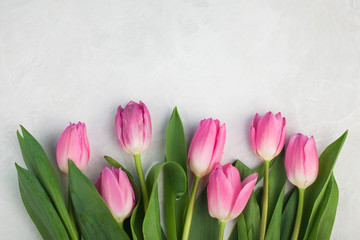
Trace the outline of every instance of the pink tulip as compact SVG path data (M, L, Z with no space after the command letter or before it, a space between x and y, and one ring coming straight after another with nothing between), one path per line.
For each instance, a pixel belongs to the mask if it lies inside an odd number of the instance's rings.
M122 223L126 218L130 216L132 212L135 205L135 198L133 189L129 180L126 173L119 168L110 168L104 167L102 171L95 182L95 186L112 213L117 222Z
M277 156L282 150L285 142L286 126L286 120L282 117L280 112L274 116L271 112L267 112L262 118L259 114L256 114L253 120L251 127L251 145L255 153L262 159L267 161L271 160Z
M304 189L311 185L316 179L318 174L318 158L315 141L313 137L309 138L299 133L290 138L286 151L285 158L285 167L287 176L290 182L298 187Z
M133 155L140 154L148 148L150 144L151 140L152 130L150 114L145 104L140 101L139 104L132 101L130 101L124 109L119 105L115 119L115 123L116 133L117 139L122 149L128 153Z
M79 122L76 124L71 124L65 129L60 138L58 143L56 152L57 162L59 167L61 171L67 174L68 172L68 159L72 160L77 167L82 171L87 167L90 155L90 151L89 144L86 131L86 127L84 123Z
M220 162L223 152L224 148L226 135L226 131L225 124L221 125L219 120L214 120L210 118L208 119L202 120L198 126L196 131L191 142L188 154L188 167L197 177L202 177L208 174L215 168L216 164Z
M217 163L215 170L211 174L209 179L209 183L207 189L208 209L211 216L218 219L223 222L233 219L239 216L245 207L249 199L257 180L258 175L259 174L255 173L247 177L241 183L239 171L229 163L223 166Z

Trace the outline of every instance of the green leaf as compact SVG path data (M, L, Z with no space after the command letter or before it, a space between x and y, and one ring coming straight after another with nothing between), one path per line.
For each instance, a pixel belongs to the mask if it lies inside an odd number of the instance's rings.
M190 230L189 239L204 240L216 240L218 235L219 223L217 219L210 216L208 211L207 198L207 192L205 188L198 197L195 203L192 221Z
M72 223L65 204L64 199L62 195L60 185L56 174L44 150L36 139L22 126L20 126L22 131L23 138L17 130L17 135L24 161L27 167L35 176L40 182L46 191L49 195L57 211L64 224L71 239L78 239L77 233Z
M304 208L301 227L299 235L299 239L307 239L310 233L310 231L316 219L316 214L321 203L324 195L333 170L335 164L338 156L347 137L348 132L347 130L344 134L326 148L320 156L319 159L319 170L317 178L315 182L310 186L306 189L304 199Z
M131 231L132 238L135 240L142 240L143 238L142 228L144 216L144 212L142 207L139 208L139 204L141 207L141 195L140 190L136 184L132 176L129 171L122 166L119 162L112 158L108 156L104 156L105 160L109 163L110 166L117 168L121 168L127 175L129 179L134 190L136 202L133 212L130 219L130 229L132 230L127 229L127 227L124 223L124 228L126 232L130 235L129 232Z
M291 196L289 193L288 196L289 197L286 201L286 196L284 199L284 203L285 207L283 211L281 222L281 235L280 239L283 240L287 240L291 238L292 233L294 226L296 218L298 201L299 197L299 193L297 188L293 188L296 190L291 191Z
M187 185L187 180L185 172L179 164L175 162L165 162L156 164L152 167L147 177L146 181L148 189L151 189L151 193L149 201L149 205L144 219L143 226L143 233L145 239L165 239L165 236L161 227L160 220L160 209L158 197L158 182L157 184L158 177L162 169L164 169L164 181L168 181L172 191L174 195L178 198L182 197L186 191Z
M260 235L260 225L261 221L260 210L259 206L256 200L254 192L253 192L250 197L248 202L243 212L245 219L247 230L248 231L252 230L253 235L252 237L248 236L248 240L255 240L259 239Z
M125 232L118 224L110 211L94 186L90 181L77 167L72 161L69 161L69 186L71 197L75 212L75 217L80 228L81 234L84 239L129 239Z
M155 184L153 189L152 190L152 196L150 197L149 204L147 211L144 218L143 227L144 238L147 239L160 239L164 240L166 239L165 235L161 226L160 215L160 209L158 195L158 186L159 185Z
M284 164L284 150L277 158L270 170L269 183L269 192L268 213L267 228L266 235L265 239L280 239L281 227L281 217L283 208L283 204L285 188L286 178L287 180Z
M248 240L258 240L260 235L260 223L261 219L260 214L260 209L255 197L255 193L253 192L250 197L243 212L244 218L246 225L246 233L252 232L251 236L247 235ZM235 161L233 165L237 168L240 174L242 180L256 171L260 169L258 167L257 170L252 170L246 166L246 165L241 162L237 160L238 161ZM239 225L241 220L242 219L238 218L238 227Z
M274 213L275 208L279 202L279 198L284 187L287 179L284 163L284 151L282 151L282 153L278 155L275 162L270 170L269 183L269 193L268 212L268 216L267 225L269 225L270 221L271 220ZM282 205L281 207L280 214L281 216L282 209ZM280 221L275 225L279 224L280 227ZM280 197L282 198L285 196L283 195Z
M253 234L253 232L251 228L250 231L249 229L247 236L248 234L248 238L253 239L254 239Z
M280 239L281 229L281 218L283 206L283 202L285 189L285 184L284 184L281 192L278 197L278 200L276 204L275 208L271 217L271 219L266 232L265 240L267 240Z
M260 208L260 212L261 214L262 200L262 195L263 187L261 186L262 187L258 187L258 189L256 189L255 193L255 197L258 204Z
M132 236L134 240L140 240L144 239L142 231L143 222L144 218L144 208L142 207L142 203L141 198L140 200L136 205L133 211L132 215L130 219L130 223L132 232Z
M232 230L228 240L237 240L238 238L238 226L237 228L238 223L236 223L236 224L233 228L233 230ZM246 237L247 239L247 234Z
M295 187L293 187L285 194L283 204L284 202L284 207L283 212L285 208L285 207L287 204L287 203L291 197L293 193L297 188Z
M241 180L245 179L248 176L255 172L255 170L253 170L248 167L242 162L240 160L237 160L231 164L238 169L240 176Z
M248 240L248 230L246 225L246 221L243 213L242 212L238 218L237 227L238 238L236 239L247 240ZM252 229L249 230L252 231Z
M41 184L33 174L29 171L15 164L18 174L19 187L23 203L29 215L43 238L44 239L50 239L48 240L57 239L61 240L64 239L69 239L68 235L64 226L57 212L47 194L43 188Z
M176 106L173 111L166 130L166 136L165 140L166 140L165 144L166 150L165 155L166 153L166 160L176 162L186 171L187 169L187 151L185 137L184 130L181 119Z
M182 239L181 238L184 222L184 213L186 209L189 199L188 188L181 199L177 199L168 181L164 181L164 200L165 218L167 233L167 238L170 240ZM165 154L165 162L175 162L179 164L183 169L186 174L187 172L187 153L185 137L184 131L181 119L178 112L176 106L173 111L166 131L165 146L166 151Z
M308 239L329 239L332 231L333 223L334 223L336 214L339 195L339 192L337 184L333 175L332 175L324 195L322 203L319 209L314 223L310 234Z
M258 173L257 184L264 176L264 163L263 163L253 170L248 167L242 162L239 160L237 160L232 163L233 166L237 167L240 173L241 179L245 178L242 176L246 176L245 177L250 175L253 173ZM273 159L272 159L269 164L269 169L273 165L277 158L277 157Z
M104 156L104 158L110 166L111 166L115 168L120 168L124 170L124 172L125 170L128 176L130 175L131 177L131 174L117 161L111 157L109 156Z

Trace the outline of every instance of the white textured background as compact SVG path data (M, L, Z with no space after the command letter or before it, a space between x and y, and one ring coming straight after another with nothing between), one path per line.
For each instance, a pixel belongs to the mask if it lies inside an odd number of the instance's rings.
M14 162L24 166L15 134L19 124L23 124L43 145L54 161L56 142L69 121L84 121L87 125L91 151L91 161L85 173L94 180L104 164L103 155L107 154L120 159L125 166L134 171L132 158L122 153L116 141L113 121L117 106L132 100L143 100L150 110L153 124L153 139L151 147L143 156L146 171L154 163L163 160L165 128L173 107L178 105L189 141L200 119L210 117L218 118L227 125L227 138L223 163L239 158L252 167L260 163L251 150L249 142L249 129L253 115L257 112L262 114L269 110L282 112L287 118L288 129L287 138L293 133L301 132L315 137L319 152L349 128L349 135L334 171L340 188L340 199L332 239L359 239L360 230L357 225L360 221L359 195L360 115L360 2L356 0L273 0L269 1L251 0L155 0L151 1L121 0L75 1L0 0L0 146L0 239L40 239L39 234L25 211L20 198Z

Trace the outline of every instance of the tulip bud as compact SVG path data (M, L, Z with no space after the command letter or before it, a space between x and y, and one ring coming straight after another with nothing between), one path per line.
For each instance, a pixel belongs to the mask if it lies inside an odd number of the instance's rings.
M152 131L150 114L145 104L140 101L139 104L132 101L130 101L124 109L119 105L115 119L115 123L116 133L117 139L122 149L128 153L133 155L140 154L148 148L150 144L151 140Z
M285 142L286 126L286 120L282 117L280 112L274 116L271 112L267 112L262 118L259 114L256 114L253 120L251 127L251 145L255 153L261 158L266 161L269 161L276 157L282 150Z
M211 216L218 219L223 222L233 219L239 216L245 207L249 199L257 180L258 175L259 174L255 173L247 177L241 183L239 171L229 163L223 166L217 164L215 169L211 174L209 179L209 183L207 189L208 209Z
M188 154L188 167L197 177L202 177L208 174L215 168L216 164L220 162L223 152L224 148L226 135L226 131L225 124L221 125L219 120L214 120L210 118L208 119L202 120L198 126L191 142Z
M133 189L129 180L125 172L120 169L122 168L110 168L104 167L102 171L95 182L95 186L99 193L102 197L105 203L106 203L117 222L122 223L126 218L130 216L132 212L135 205L135 198Z
M87 167L90 155L90 151L89 144L86 131L86 127L84 123L79 122L76 124L71 124L65 129L60 138L57 146L56 155L58 165L61 171L67 174L68 172L68 159L72 160L77 167L82 171Z
M285 167L287 176L290 182L298 187L304 189L311 185L316 179L318 174L318 158L315 141L313 137L309 138L299 133L290 138L286 151L285 158Z

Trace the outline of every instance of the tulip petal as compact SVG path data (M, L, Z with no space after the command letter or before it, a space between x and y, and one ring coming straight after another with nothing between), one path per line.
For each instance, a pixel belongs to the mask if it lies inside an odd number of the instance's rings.
M280 137L278 144L278 146L275 154L276 156L279 155L283 148L285 143L286 131L286 119L284 118L281 119L281 113L276 114L276 116L277 120L279 118L279 116L282 122L282 127Z
M123 137L124 143L131 153L136 154L141 152L143 141L143 122L144 124L143 118L142 109L139 105L132 101L127 104L124 110L121 114L123 122L122 123Z
M152 132L152 128L150 114L148 109L145 104L141 101L139 103L142 108L143 112L143 149L141 150L145 151L149 146L151 141Z
M124 144L123 131L123 123L122 119L121 114L124 110L121 106L119 106L115 117L115 126L116 134L118 142L123 150L130 154L131 154L126 147L125 142Z
M222 167L223 169L224 174L228 180L231 184L233 190L233 194L237 196L240 192L242 187L242 185L240 181L240 175L238 170L229 163ZM237 198L233 199L236 200L236 199Z
M118 181L119 185L123 198L123 206L122 204L123 212L126 213L126 212L129 214L124 215L124 219L131 215L132 209L134 208L135 204L135 197L134 192L128 177L126 173L120 169L112 168L118 170Z
M281 137L281 133L283 129L283 125L282 121L278 121L272 113L268 112L267 114L260 119L258 123L258 127L256 132L256 136L257 154L265 160L272 160L275 156L275 154L278 148L279 142Z
M119 190L119 185L115 176L111 170L107 168L105 168L102 173L102 182L101 180L102 187L101 187L103 195L102 196L105 202L114 216L115 218L118 222L123 220L122 217L123 215L121 206L123 203L123 197L120 191Z
M257 151L256 142L256 130L258 126L258 123L261 118L261 117L257 112L253 119L251 127L251 146L254 152L258 155Z
M84 170L88 164L90 152L89 145L86 132L86 127L84 123L79 122L78 124L71 124L65 129L60 138L58 143L56 152L57 160L60 170L67 174L68 170L68 159L71 159L74 163L80 170Z
M110 167L110 168L104 167L98 178L95 183L96 188L109 208L117 222L123 222L125 218L131 215L131 213L135 205L135 197L133 189L129 180L126 173L119 168Z
M259 174L256 173L252 174L243 180L242 184L241 182L242 188L238 196L232 209L228 220L233 219L239 216L245 207L251 195L257 180L258 175Z
M102 171L97 178L94 185L95 185L95 187L98 191L101 196L102 194L102 188L101 190L102 186L101 180L102 178ZM106 168L105 166L104 168Z
M225 144L226 134L226 129L225 124L221 125L219 121L220 120L215 120L216 127L217 131L215 139L215 145L214 145L212 157L211 162L209 167L208 172L210 172L214 169L216 164L220 162L222 157Z
M140 154L148 148L150 144L152 132L150 114L145 104L141 100L138 104L132 101L130 101L124 109L119 105L115 119L115 124L117 139L122 149L128 153L132 155L136 154Z
M285 165L287 176L290 182L300 188L305 188L312 184L315 180L317 176L318 168L318 160L315 142L313 138L308 139L307 137L299 133L291 137L286 151L285 160Z
M304 155L305 159L304 164L304 171L306 179L306 181L305 188L309 186L316 180L318 173L318 164L319 166L317 151L315 142L313 137L311 137L307 142L305 145L304 150Z
M226 221L230 213L232 205L233 191L231 184L228 180L220 167L216 167L214 171L210 174L209 183L207 188L208 208L209 212L211 216L218 219L222 221Z
M208 174L209 165L210 165L213 153L215 142L217 131L216 125L212 119L207 119L200 122L198 129L196 131L191 143L189 151L189 157L188 159L189 167L196 175L201 177Z

